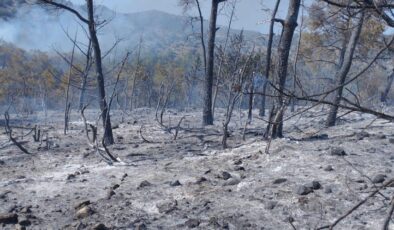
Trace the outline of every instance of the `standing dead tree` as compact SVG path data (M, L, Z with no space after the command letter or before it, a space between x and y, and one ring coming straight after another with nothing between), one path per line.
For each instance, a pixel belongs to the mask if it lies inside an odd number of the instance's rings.
M266 80L268 80L271 66L271 57L273 41L274 33L274 24L276 20L276 15L279 7L280 1L281 0L277 0L274 8L270 22L269 36L268 40L266 56L266 65L264 71L264 73ZM261 98L261 106L259 111L259 115L261 116L265 116L266 102L266 96L265 96L267 89L268 81L264 81L263 90Z
M343 85L350 70L356 46L358 42L363 25L364 19L364 11L362 11L358 14L358 18L355 23L355 27L352 31L351 36L347 44L345 52L343 57L343 62L340 68L336 74L337 85ZM335 106L340 103L342 96L344 87L342 86L337 89L334 96L334 106L331 106L326 122L326 126L334 126L336 122L338 107L339 106Z
M103 70L102 63L102 59L101 50L99 42L97 35L97 29L98 25L95 20L93 0L86 0L88 19L83 16L75 9L57 1L49 0L39 0L36 2L46 5L52 6L58 9L66 10L74 15L82 22L88 26L89 35L91 40L94 53L94 58L96 70L96 75L98 92L98 96L101 113L102 117L103 127L105 127L104 134L104 142L109 145L113 144L114 142L111 123L110 116L108 112L109 108L106 99L105 86Z
M386 103L387 103L387 98L390 91L392 85L394 81L394 70L393 68L391 75L390 74L387 78L387 84L384 91L382 93L381 98L381 102Z
M211 13L209 27L208 42L207 63L206 78L205 76L203 95L203 125L213 125L214 120L212 110L212 94L213 88L214 66L214 55L215 43L216 33L218 29L216 25L218 10L219 3L227 1L225 0L212 0L211 9Z
M72 50L69 69L68 76L68 77L65 96L66 96L65 104L64 121L64 135L66 135L69 128L69 118L71 110L71 103L69 102L70 86L71 82L72 74L74 60L75 48L75 44L77 43L74 43ZM75 35L74 41L76 41L77 37L77 32Z
M224 83L227 88L227 98L226 108L225 119L222 125L223 129L222 142L222 147L227 149L228 127L230 122L233 114L234 107L239 100L243 94L243 90L246 85L246 78L250 73L250 60L252 57L254 52L253 49L247 57L244 53L245 43L243 35L243 30L239 35L235 35L231 40L231 46L229 51L221 50L220 49L218 53L220 54L222 60L224 60L223 71Z
M278 49L278 58L276 76L275 83L279 89L278 96L276 99L276 105L273 114L274 121L272 124L271 138L283 137L283 119L284 111L286 106L284 96L280 92L284 90L287 76L288 63L291 45L292 43L294 32L297 26L297 22L300 5L300 0L290 0L289 3L288 13L285 20L279 20L282 24L283 28L281 40Z

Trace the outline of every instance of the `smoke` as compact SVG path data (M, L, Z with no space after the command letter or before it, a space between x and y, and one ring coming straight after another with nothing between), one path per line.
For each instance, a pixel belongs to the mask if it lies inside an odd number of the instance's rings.
M81 26L84 26L86 31L86 26L82 23L73 15L68 12L32 4L21 4L25 2L21 0L6 0L5 2L1 2L0 6L4 6L3 12L0 12L0 40L11 43L23 49L30 50L53 51L54 49L62 51L69 51L72 47L72 42L67 39L66 32L70 37L74 37L77 32L79 44L87 44L88 40L85 31ZM116 39L113 32L109 33L109 28L106 28L99 36L102 43L102 47L109 49ZM85 14L85 9L81 6L75 6L81 14ZM111 17L108 13L101 17L103 20ZM112 22L107 26L111 27Z

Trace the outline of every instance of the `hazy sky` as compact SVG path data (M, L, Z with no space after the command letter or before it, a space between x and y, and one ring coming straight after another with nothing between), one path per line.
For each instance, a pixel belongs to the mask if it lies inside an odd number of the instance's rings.
M275 0L239 0L236 12L236 19L233 23L233 28L240 29L255 30L263 33L267 33L268 27L267 22L261 23L268 20L270 16L267 12L263 11L264 8L272 9L275 3ZM178 6L178 0L95 0L95 3L104 5L118 12L127 13L137 12L151 10L158 10L174 14L180 15L183 13L181 7ZM210 0L200 0L202 5L204 18L209 21L210 5ZM286 14L286 11L288 0L282 0L279 14L283 16ZM225 25L227 24L227 18L222 15L218 19L218 24ZM71 2L78 4L84 4L86 0L71 0ZM198 12L195 10L191 10L191 15Z

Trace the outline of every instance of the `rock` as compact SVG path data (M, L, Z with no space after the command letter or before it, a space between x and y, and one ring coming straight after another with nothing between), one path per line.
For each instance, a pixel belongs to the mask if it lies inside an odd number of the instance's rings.
M27 218L25 217L21 217L20 219L19 217L18 224L22 226L27 226L31 225L31 221Z
M378 174L372 178L372 182L376 184L377 183L382 183L386 180L385 179L387 176L383 174Z
M0 160L0 165L5 165L5 162L2 160Z
M76 216L78 219L82 219L87 217L94 213L92 209L88 206L85 206L83 207L76 212Z
M347 155L344 149L340 147L335 147L331 148L331 155L336 156L343 156Z
M74 179L76 177L75 174L69 174L66 179L69 180Z
M90 200L86 200L84 201L83 201L79 203L74 206L74 209L77 210L81 209L83 207L87 206L91 204Z
M242 164L242 160L240 159L235 161L234 160L234 165L241 165Z
M195 228L199 226L200 225L200 221L196 219L190 219L185 222L185 226L187 226L189 228Z
M296 194L301 195L306 195L313 192L313 189L309 187L303 186L305 185L301 185L297 187L295 191Z
M112 187L113 190L115 190L121 186L118 184L114 184Z
M183 185L178 181L180 180L178 180L170 182L170 186L174 187Z
M23 208L22 208L20 212L23 213L31 213L31 207L33 206L29 205L31 206L27 206Z
M135 225L135 230L147 230L148 229L145 223L139 223Z
M265 209L270 210L274 209L278 203L277 201L270 201L266 203L265 208Z
M232 177L231 174L225 171L224 170L221 174L221 178L224 178L222 179L227 180L231 178Z
M156 206L158 209L159 213L163 213L167 214L171 212L176 209L178 204L177 201L178 200L173 200L175 201L170 201L159 204L156 205Z
M230 186L239 184L241 180L238 178L233 177L225 181L223 185L226 186Z
M12 193L11 192L10 190L7 190L1 193L0 194L0 199L5 199L6 198L8 193Z
M200 177L196 180L195 184L200 184L204 182L209 181L204 177Z
M15 226L15 230L26 230L26 227L19 224L16 224Z
M8 213L6 214L0 214L0 224L14 224L18 223L18 215L14 213Z
M112 196L116 194L112 188L108 190L106 198L109 199L111 199Z
M237 165L234 167L234 171L245 171L245 168L241 166Z
M370 137L370 134L367 132L363 131L361 132L356 134L356 138L359 140L362 140L367 137Z
M324 170L325 171L333 171L334 170L332 166L330 165L329 165L325 167Z
M305 186L314 190L317 190L322 188L321 184L317 181L316 180L311 182L306 184Z
M105 224L100 223L98 225L97 223L94 227L93 225L93 230L109 230L109 228L104 225Z
M332 187L330 186L325 186L324 191L324 193L329 194L333 192L332 189Z
M285 178L277 178L279 179L275 179L273 182L273 184L280 184L285 182L288 180Z
M122 175L121 181L124 181L125 179L128 175L127 173L126 173Z
M145 180L143 181L139 184L138 189L139 189L153 185L149 182L150 181Z
M394 144L394 138L390 138L389 141L389 143Z

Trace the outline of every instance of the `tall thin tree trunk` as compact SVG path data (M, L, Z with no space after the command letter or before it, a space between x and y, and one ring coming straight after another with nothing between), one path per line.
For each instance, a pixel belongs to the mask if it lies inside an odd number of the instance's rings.
M91 62L92 43L90 39L89 38L89 43L87 52L86 57L86 63L85 68L83 74L83 79L82 79L80 95L79 100L79 110L81 111L83 109L84 105L86 90L87 85L87 81L89 74L89 73L91 66L92 63Z
M204 66L204 72L206 75L207 69L207 62L206 49L204 37L204 20L202 14L200 5L199 0L195 0L197 7L199 15L200 25L200 37L203 54Z
M335 105L330 106L330 110L326 122L326 126L330 127L335 125L336 121L339 104L341 100L343 92L344 84L348 73L352 64L353 57L355 49L359 39L363 24L364 18L364 13L362 12L358 14L359 19L356 22L355 27L352 31L349 42L347 44L345 53L343 57L343 63L341 67L337 73L336 72L337 87L340 87L335 91L333 104Z
M212 115L214 118L216 103L219 90L220 80L222 69L223 63L223 59L221 59L219 65L218 69L218 73L216 77L216 81L213 99L212 110ZM230 32L232 23L234 17L236 5L236 2L234 2L232 7L232 11L231 12L230 17L226 34L225 45L224 43L223 53L225 53L227 48L228 42L230 36Z
M210 17L209 34L208 40L207 67L204 84L203 115L203 125L213 125L213 120L214 120L212 112L212 90L213 86L214 64L214 56L215 40L217 28L216 25L218 9L219 2L227 1L225 0L212 0L211 15Z
M391 74L392 75L388 76L387 80L387 84L384 91L381 96L381 102L387 103L387 98L392 85L394 81L394 69L393 69Z
M69 118L71 105L69 102L69 95L71 79L73 66L76 43L74 43L72 50L72 51L69 70L67 83L66 94L65 108L64 121L64 135L66 135L69 128ZM76 41L77 35L77 33L76 33L74 41Z
M286 17L285 21L283 21L283 28L282 37L278 49L277 77L277 88L279 89L278 96L276 102L277 106L277 110L275 112L275 118L272 130L272 138L283 137L283 118L285 106L284 105L284 98L282 93L284 89L287 75L288 63L289 55L294 33L297 26L297 22L300 5L300 0L289 0L289 6L288 13Z
M261 101L261 106L259 111L259 115L261 116L265 116L266 102L266 96L265 96L267 89L269 76L271 63L272 43L273 43L274 29L275 18L279 7L280 1L281 0L277 0L272 15L270 24L269 37L267 47L266 60L266 64L265 68L264 73L266 80L263 85L263 89Z
M94 17L94 11L93 0L86 0L87 4L88 12L88 21L89 31L90 37L92 41L92 45L94 53L96 72L97 84L98 90L99 102L104 130L104 140L105 144L109 145L114 144L114 140L112 131L110 115L108 105L106 100L105 85L103 72L102 65L101 51L99 43L96 32L96 27Z
M293 80L293 91L294 95L296 93L297 73L297 66L299 54L301 42L302 36L302 32L304 20L304 11L302 7L301 19L300 26L299 35L296 52L294 60L293 71L294 71ZM291 112L294 112L295 110L296 99L292 97L291 102ZM302 4L303 3L305 2L302 0Z

